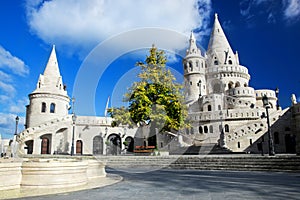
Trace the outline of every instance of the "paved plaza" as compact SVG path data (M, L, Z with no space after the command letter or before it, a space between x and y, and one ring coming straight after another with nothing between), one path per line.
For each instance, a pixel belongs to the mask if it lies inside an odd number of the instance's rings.
M213 171L177 170L162 169L154 171L146 170L145 172L135 173L133 169L124 171L120 171L115 169L107 169L107 172L123 176L123 181L109 186L88 190L66 193L45 196L24 198L22 199L45 200L49 199L53 200L96 199L183 199L212 199L216 200L221 199L229 200L240 199L253 199L257 200L262 199L300 199L300 173L252 172Z

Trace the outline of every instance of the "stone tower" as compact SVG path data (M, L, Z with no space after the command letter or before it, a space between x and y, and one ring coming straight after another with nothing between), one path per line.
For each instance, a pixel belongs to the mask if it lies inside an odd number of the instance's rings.
M240 64L239 61L238 52L234 53L227 39L218 19L218 15L216 13L214 23L210 37L207 52L207 87L208 95L213 94L223 94L227 96L229 95L235 98L239 98L242 102L248 102L240 104L244 106L248 106L251 104L255 104L255 92L253 88L248 86L249 84L250 76L248 73L248 69ZM221 108L225 104L221 102Z
M30 103L26 108L26 128L37 126L40 124L54 119L63 117L68 115L68 111L70 99L67 94L66 88L63 84L62 76L60 74L59 68L56 55L55 47L54 44L43 74L40 74L37 84L36 88L29 96Z
M186 103L189 105L198 100L200 96L205 95L206 95L206 89L205 68L206 64L205 59L201 54L201 50L197 47L196 40L194 36L193 32L191 32L189 43L189 47L186 52L186 55L183 61L184 71L185 96Z

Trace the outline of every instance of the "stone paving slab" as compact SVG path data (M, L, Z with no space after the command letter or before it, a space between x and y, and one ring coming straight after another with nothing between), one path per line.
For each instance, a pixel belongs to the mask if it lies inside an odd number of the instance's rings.
M283 173L273 172L246 172L224 171L179 170L163 169L137 173L132 169L125 171L120 171L108 167L107 172L119 175L123 177L123 181L113 185L89 190L85 190L60 194L26 198L32 200L74 200L109 199L140 200L144 199L177 200L185 199L206 200L235 200L239 199L264 200L300 199L300 174Z

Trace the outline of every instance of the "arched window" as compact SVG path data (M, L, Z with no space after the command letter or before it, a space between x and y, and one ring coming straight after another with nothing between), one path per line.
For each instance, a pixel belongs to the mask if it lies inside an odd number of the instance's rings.
M216 93L221 93L221 84L217 83L213 85L213 92Z
M46 103L44 102L42 102L41 112L44 113L46 112Z
M193 67L192 62L189 62L189 66L191 73L193 71Z
M201 133L203 133L203 129L202 126L199 126L199 133L203 134Z
M52 103L50 105L50 113L55 113L55 105L56 104Z
M221 110L221 105L218 105L218 110Z
M240 82L236 82L235 87L240 87Z
M227 124L225 124L225 132L229 132L229 125Z
M209 132L212 133L213 133L213 126L211 124L209 127Z
M214 65L218 65L218 61L216 59L214 62Z
M240 143L239 141L237 145L238 147L239 149L240 147Z
M211 105L208 105L207 107L208 111L211 111L212 110Z
M232 60L230 60L229 59L228 64L232 65Z
M208 133L208 127L206 126L204 126L204 133Z
M229 82L228 85L228 89L234 88L233 87L233 82Z

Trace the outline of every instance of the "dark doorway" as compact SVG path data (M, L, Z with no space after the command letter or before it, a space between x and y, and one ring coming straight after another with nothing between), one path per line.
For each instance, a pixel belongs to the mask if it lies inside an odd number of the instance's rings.
M103 153L103 138L100 136L95 136L93 140L93 154L98 155L102 155Z
M27 152L27 154L32 154L33 152L33 147L34 141L32 140L28 140L30 141L26 141L25 144L27 147L26 146Z
M44 137L42 138L41 147L41 154L50 154L50 143L48 138Z
M286 133L285 137L286 153L296 153L296 137L295 135L287 134Z
M81 140L77 140L76 143L76 154L80 154L81 156L82 152L82 148L83 144Z
M129 152L133 152L134 150L134 139L132 137L128 137L124 140L128 143L127 151Z
M109 144L109 153L113 155L117 155L121 154L121 137L119 135L115 134L111 134L111 136L110 134L108 138Z

